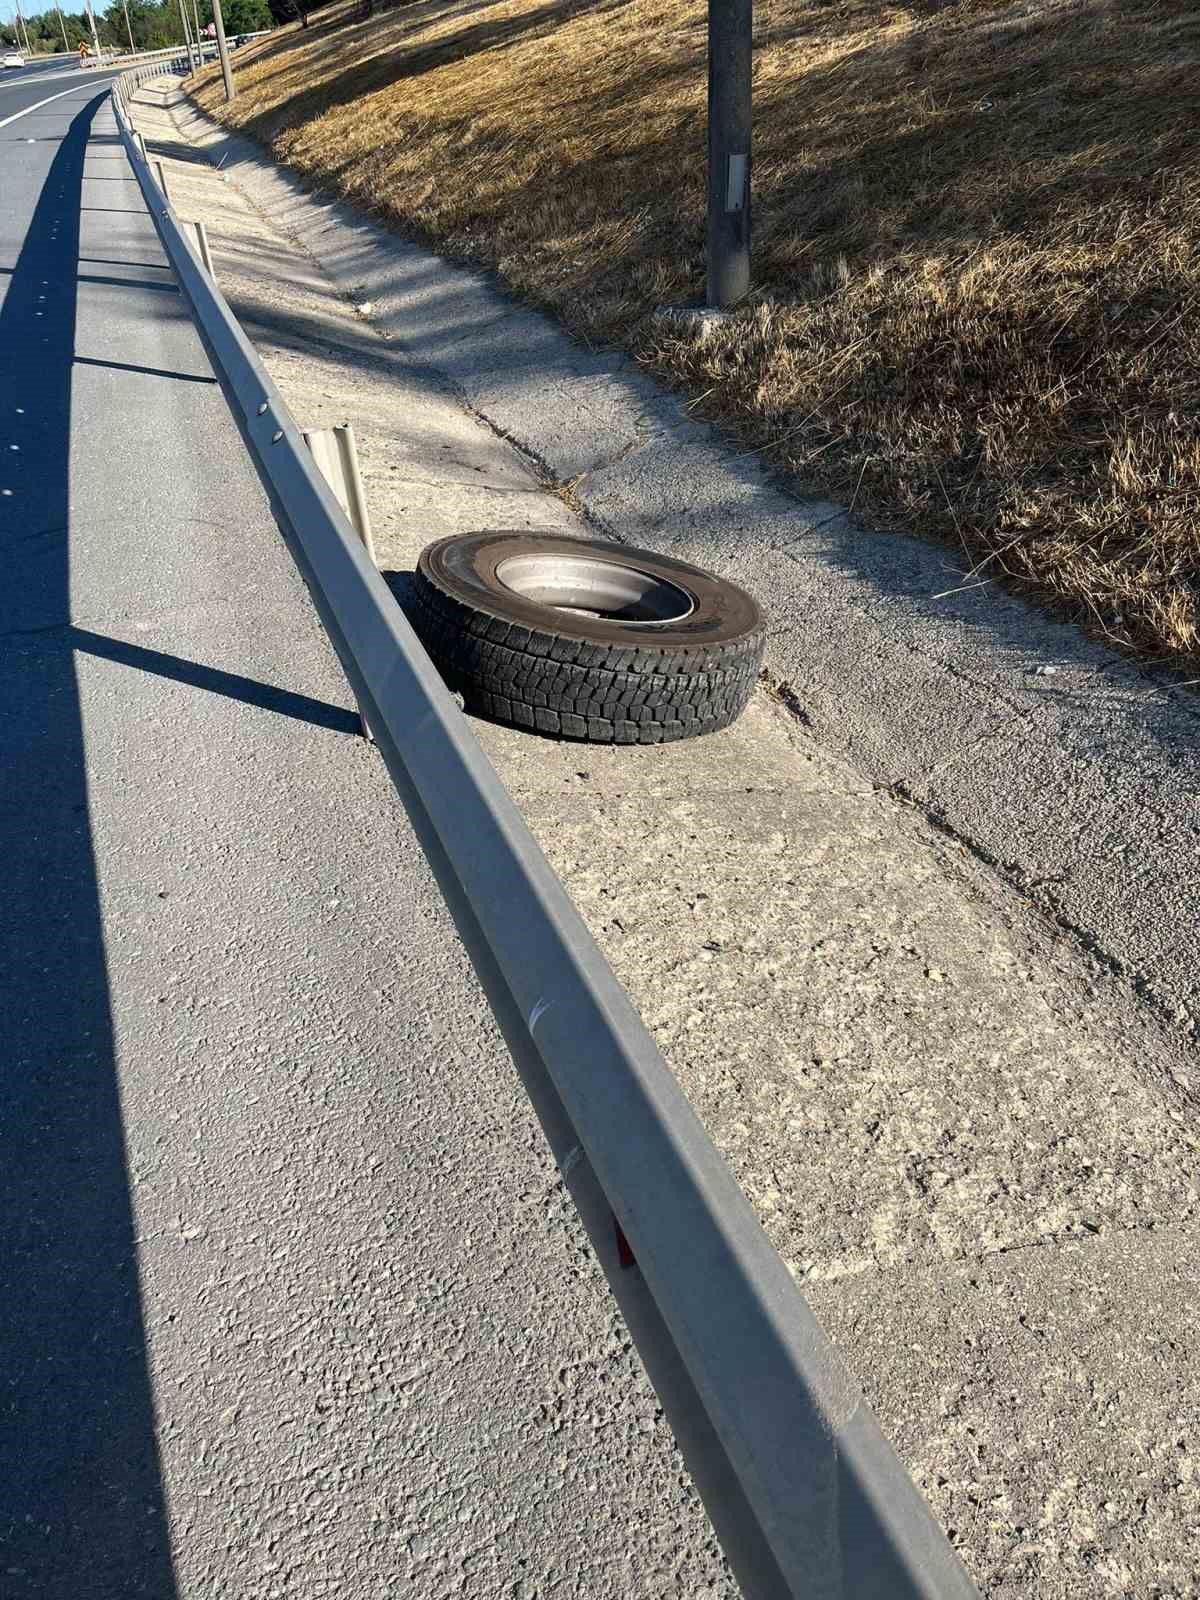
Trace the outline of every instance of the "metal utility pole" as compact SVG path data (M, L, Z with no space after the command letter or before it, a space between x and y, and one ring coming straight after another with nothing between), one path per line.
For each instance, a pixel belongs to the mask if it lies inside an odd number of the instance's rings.
M228 48L226 41L220 0L212 0L213 18L214 22L227 102L231 102L235 96L235 92Z
M56 3L55 8L59 17L65 51L69 51L70 47L61 6Z
M16 0L16 17L18 24L17 31L18 46L20 46L21 34L24 33L24 49L27 56L32 55L32 48L28 32L28 28L22 13L20 5L20 0Z
M87 13L92 37L96 63L99 67L101 60L101 53L92 4L92 0L85 0Z
M716 309L729 308L745 296L750 287L750 185L753 0L708 0L708 199L707 306Z
M134 43L127 4L127 0L122 0L123 11L128 34L131 53L136 53L136 47Z
M185 44L187 50L189 65L189 71L195 71L198 64L193 52L190 27L188 21L185 0L179 0L179 7Z

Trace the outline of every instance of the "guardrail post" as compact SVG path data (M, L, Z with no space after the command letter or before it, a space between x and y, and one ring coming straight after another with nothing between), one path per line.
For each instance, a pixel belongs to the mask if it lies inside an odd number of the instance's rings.
M192 224L195 234L198 253L203 264L210 277L214 279L216 275L211 255L205 223L196 220Z
M303 429L303 437L311 455L360 538L373 565L377 565L370 518L358 463L355 437L351 424L346 424L327 429ZM367 718L360 705L359 715L364 736L374 744L374 736Z
M303 436L311 454L355 528L373 564L377 565L370 519L358 463L355 437L351 424L346 424L327 429L303 429Z

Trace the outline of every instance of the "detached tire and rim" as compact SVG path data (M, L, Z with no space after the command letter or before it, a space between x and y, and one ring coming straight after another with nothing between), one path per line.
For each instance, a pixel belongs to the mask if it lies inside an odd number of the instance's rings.
M489 532L450 537L430 545L420 557L414 583L413 625L448 684L462 694L468 711L556 736L602 743L661 743L719 730L736 720L754 689L765 645L765 630L757 602L740 588L694 566L654 553L609 543L548 534Z

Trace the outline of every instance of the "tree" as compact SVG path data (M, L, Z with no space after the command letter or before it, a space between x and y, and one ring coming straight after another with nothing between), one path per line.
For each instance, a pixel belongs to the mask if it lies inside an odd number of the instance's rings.
M268 0L222 0L222 12L226 36L234 36L271 29L272 24L272 13L268 5ZM197 0L202 31L214 22L211 0ZM298 12L292 11L291 16L296 16Z
M127 0L130 28L136 50L166 49L182 44L183 36L177 0ZM91 43L91 36L86 12L63 15L67 38L65 46L57 11L53 8L26 17L30 40L35 50L62 53L64 49L76 51L81 43ZM268 0L225 0L223 8L228 33L234 34L259 31L272 25ZM107 0L105 11L96 13L97 29L102 44L126 49L129 41L121 0ZM23 39L18 38L14 23L0 24L0 45L6 48L23 48ZM283 0L289 7L286 20L304 19L314 0ZM202 23L212 19L211 0L200 0Z
M304 27L308 26L309 13L314 7L314 0L267 0L271 16L276 25L282 25L298 19Z
M149 50L168 48L182 43L182 29L178 14L178 4L149 3L149 0L127 0L130 28L136 50ZM124 11L120 0L112 0L104 14L107 27L127 45L128 36L125 30Z
M268 29L272 26L272 15L266 0L222 0L222 9L226 33L233 35L256 32Z

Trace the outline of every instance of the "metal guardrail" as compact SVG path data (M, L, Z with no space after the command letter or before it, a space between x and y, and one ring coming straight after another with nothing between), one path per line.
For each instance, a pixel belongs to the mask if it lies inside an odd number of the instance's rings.
M158 70L169 61L180 61L190 68L197 52L195 44L191 46L189 57L189 47L185 42L177 45L153 51L119 54L98 61L97 65L113 66L130 65L131 70L122 76L131 77L135 69L145 65L153 65ZM217 59L218 49L215 41L204 40L201 47L202 58L206 61ZM246 37L264 37L264 33ZM145 81L140 76L138 82Z
M169 59L187 56L187 44L181 44L152 51L140 51L135 53L117 54L104 64L115 66L126 64L161 63Z
M112 91L128 158L279 524L428 858L731 1566L749 1600L978 1600L978 1594L710 1140L317 468L285 404L199 258L132 136L125 108L130 91L157 69L145 67L118 80Z

